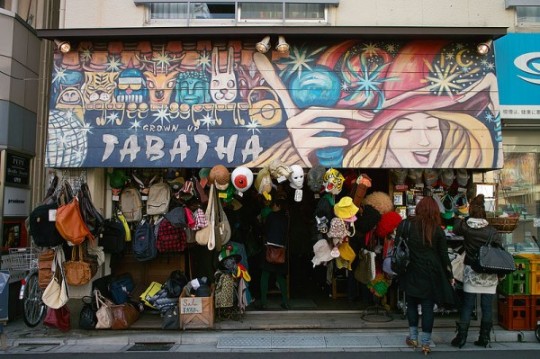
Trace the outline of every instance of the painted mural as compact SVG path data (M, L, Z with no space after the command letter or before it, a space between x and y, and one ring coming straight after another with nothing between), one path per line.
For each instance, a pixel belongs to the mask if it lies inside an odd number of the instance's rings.
M232 167L243 164L252 167L265 167L276 158L289 165L370 168L502 168L501 124L498 108L498 93L493 53L483 56L476 54L475 43L439 41L383 42L367 40L350 40L337 43L292 43L288 53L257 53L253 43L237 41L222 42L200 41L81 43L67 54L55 53L50 96L46 166L59 168L86 167L209 167L219 163Z

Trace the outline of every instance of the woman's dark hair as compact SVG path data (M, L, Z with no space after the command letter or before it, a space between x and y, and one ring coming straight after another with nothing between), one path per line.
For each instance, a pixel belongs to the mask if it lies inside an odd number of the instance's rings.
M480 218L485 219L486 217L486 213L484 203L485 203L484 194L480 194L471 200L471 201L469 205L469 217L476 218Z
M441 217L439 208L437 202L431 197L425 196L417 205L415 211L415 218L414 220L420 228L423 234L423 239L425 245L426 241L431 247L432 243L432 240L435 229L441 225Z

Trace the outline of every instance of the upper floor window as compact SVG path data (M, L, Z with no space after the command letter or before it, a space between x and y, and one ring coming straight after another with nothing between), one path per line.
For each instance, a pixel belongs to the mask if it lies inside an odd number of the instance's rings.
M540 6L520 6L516 7L517 19L517 23L519 26L534 25L540 25Z
M215 25L216 19L218 24L232 24L237 22L250 23L262 22L266 23L305 22L327 22L329 5L339 5L339 0L243 0L237 1L215 0L201 2L188 0L169 1L165 0L134 0L134 4L145 4L149 10L149 22L162 23L177 20L184 20L187 24L196 23L200 25L209 24Z

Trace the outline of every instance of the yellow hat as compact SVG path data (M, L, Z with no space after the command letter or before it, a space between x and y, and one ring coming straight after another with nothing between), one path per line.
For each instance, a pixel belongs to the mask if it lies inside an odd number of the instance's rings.
M350 218L354 216L355 216L359 209L353 202L352 198L348 196L346 196L341 198L341 199L338 203L334 205L334 212L336 216L342 219Z

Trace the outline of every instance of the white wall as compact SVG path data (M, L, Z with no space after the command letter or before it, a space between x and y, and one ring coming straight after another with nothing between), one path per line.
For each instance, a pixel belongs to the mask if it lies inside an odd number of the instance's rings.
M514 25L514 9L505 9L504 0L341 0L336 12L330 16L333 25L340 26L416 26L497 27L509 27ZM62 0L60 15L60 28L107 28L140 27L145 26L145 7L141 5L136 7L132 0L91 0Z

